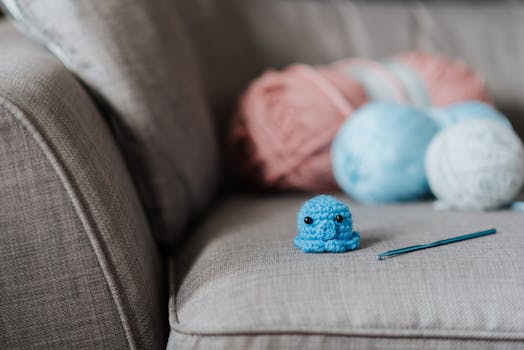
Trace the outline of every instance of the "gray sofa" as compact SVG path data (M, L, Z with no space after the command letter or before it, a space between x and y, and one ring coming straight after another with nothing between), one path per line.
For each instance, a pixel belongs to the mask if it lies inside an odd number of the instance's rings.
M0 19L0 348L98 349L219 349L272 348L315 349L524 349L524 213L507 210L484 213L435 211L428 202L373 207L350 202L356 225L362 236L362 248L349 254L304 254L293 247L295 212L307 194L258 194L230 192L220 145L236 98L248 81L268 67L281 67L297 60L317 65L352 55L379 57L418 47L464 58L484 74L497 103L511 118L517 131L523 136L524 88L524 3L516 1L446 1L194 0L128 0L56 1L2 0L3 8L12 20ZM375 257L378 252L491 227L499 229L496 235L378 262Z

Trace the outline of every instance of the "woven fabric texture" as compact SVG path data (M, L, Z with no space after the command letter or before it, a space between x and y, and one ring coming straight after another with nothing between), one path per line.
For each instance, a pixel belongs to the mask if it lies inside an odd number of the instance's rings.
M161 348L165 346L165 320L161 261L144 214L121 156L105 123L83 89L57 59L2 21L0 27L0 194L1 201L0 212L0 348L12 349L48 348L53 349L126 349Z
M96 98L105 116L111 119L120 145L154 227L154 232L160 241L168 243L174 242L190 219L205 207L213 193L218 179L218 152L213 126L201 88L197 63L171 0L107 0L85 1L59 0L47 3L22 0L3 0L4 5L20 27L43 43L79 77Z
M283 344L294 348L335 348L344 342L344 348L389 349L433 348L470 349L507 349L524 348L524 300L522 214L510 210L485 213L440 212L433 210L430 202L374 207L350 203L354 229L361 233L361 248L342 254L305 254L292 245L296 231L296 213L305 197L297 195L267 197L243 196L225 200L201 226L174 260L172 266L173 277L170 304L170 349L217 347L232 348L277 346ZM392 249L429 242L496 226L499 232L492 236L404 255L383 261L376 261L376 254Z
M451 339L418 339L370 337L323 335L293 334L275 335L230 335L216 336L188 335L173 332L168 343L167 350L190 349L250 349L254 350L271 349L310 350L363 350L390 350L394 349L409 350L419 350L423 349L438 350L477 350L481 349L500 350L522 350L524 347L523 343L512 341L498 341Z

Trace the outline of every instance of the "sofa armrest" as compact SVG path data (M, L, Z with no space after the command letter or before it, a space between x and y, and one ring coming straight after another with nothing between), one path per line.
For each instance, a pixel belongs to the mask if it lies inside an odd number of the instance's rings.
M56 58L26 38L4 21L0 22L0 345L8 349L49 348L94 348L113 349L160 348L165 346L167 315L161 256L155 244L129 175L106 124L81 86Z

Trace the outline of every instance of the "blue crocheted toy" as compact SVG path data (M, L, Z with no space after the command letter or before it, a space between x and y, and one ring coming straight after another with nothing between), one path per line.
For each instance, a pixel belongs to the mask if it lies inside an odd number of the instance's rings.
M333 253L343 252L356 249L360 244L360 237L359 233L352 230L352 216L347 205L328 195L319 195L305 202L299 210L297 216L297 221L298 233L294 241L295 245L305 252L312 253L332 252Z

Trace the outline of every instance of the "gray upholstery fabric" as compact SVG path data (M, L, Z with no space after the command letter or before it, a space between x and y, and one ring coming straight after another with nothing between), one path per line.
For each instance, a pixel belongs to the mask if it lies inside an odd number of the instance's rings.
M47 348L52 349L125 349L160 348L165 346L165 312L161 261L131 180L107 126L80 85L56 58L1 21L0 26L0 267L0 348L11 349Z
M518 78L524 76L524 41L520 39L524 29L524 1L407 1L395 0L382 1L318 0L201 0L195 1L175 0L178 4L180 11L195 44L214 110L223 120L229 115L236 97L249 81L267 67L281 67L293 62L306 62L314 64L323 64L349 56L360 56L380 58L399 52L416 48L438 52L462 58L484 74L490 90L494 95L498 104L516 122L518 131L524 136L524 79Z
M170 349L197 348L258 348L286 346L293 348L336 348L342 346L352 349L418 349L422 348L453 349L524 349L524 258L523 213L506 210L486 213L465 213L436 211L427 203L380 206L375 207L351 204L355 224L362 237L362 249L342 254L305 254L292 246L296 231L295 215L300 204L307 197L297 195L271 197L241 196L224 201L191 237L173 261L172 268L173 277L170 304ZM413 253L382 261L374 259L379 252L432 241L496 226L499 231L496 235Z
M426 339L413 338L409 339L403 338L364 337L352 336L319 335L297 334L271 335L218 335L207 336L182 334L173 332L168 343L168 350L181 349L273 349L310 350L388 350L396 349L409 350L419 350L423 349L434 350L480 350L484 349L497 350L523 350L524 346L521 342L509 341L497 341L475 340L426 338Z
M90 1L58 0L47 2L20 0L3 0L4 5L22 28L39 39L81 79L97 98L106 115L113 120L117 135L158 237L162 242L173 242L181 232L190 217L205 207L214 192L217 178L218 151L214 132L206 102L201 92L199 75L190 45L182 28L171 0L102 0Z

